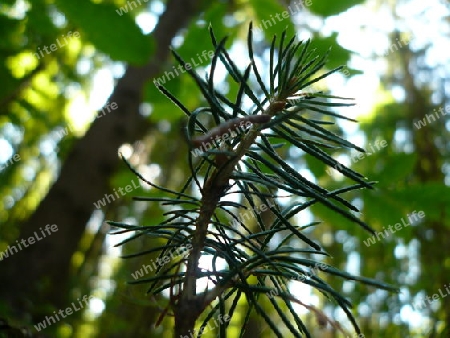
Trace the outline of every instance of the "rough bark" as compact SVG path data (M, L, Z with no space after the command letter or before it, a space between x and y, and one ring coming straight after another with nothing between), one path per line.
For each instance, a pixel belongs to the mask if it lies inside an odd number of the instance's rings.
M118 149L122 144L136 142L152 127L139 112L142 90L146 82L158 74L169 55L169 47L173 38L195 13L199 4L197 0L170 0L153 33L156 46L155 53L147 64L141 67L129 66L124 75L118 82L108 102L117 104L117 109L94 121L85 135L76 143L63 165L58 178L33 214L21 227L19 240L28 238L47 224L56 224L59 230L1 262L0 277L2 284L0 291L0 297L7 302L18 315L31 313L35 322L52 313L38 308L42 303L51 304L56 310L65 308L69 305L70 277L71 259L85 230L85 226L95 208L94 204L109 191L109 180L119 165Z

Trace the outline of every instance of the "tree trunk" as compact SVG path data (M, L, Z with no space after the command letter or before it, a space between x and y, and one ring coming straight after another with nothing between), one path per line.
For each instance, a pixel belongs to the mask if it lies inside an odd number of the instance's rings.
M71 259L85 230L85 226L95 208L93 203L101 199L109 190L110 178L117 169L119 164L118 149L123 143L132 143L140 139L152 127L139 112L142 90L146 82L161 72L162 66L168 58L170 45L173 38L195 13L197 5L197 0L170 0L153 33L156 46L156 51L149 63L142 67L128 66L124 75L118 82L109 100L117 104L117 108L101 118L94 121L83 138L77 141L63 165L59 176L32 216L22 225L18 240L30 238L36 232L42 239L5 259L1 263L0 277L1 281L0 296L20 316L31 312L34 321L42 320L45 315L52 315L48 310L38 309L41 304L51 304L56 310L66 308L70 303ZM44 229L47 224L55 224L58 230L43 238L40 228Z
M445 289L450 271L446 262L450 254L450 234L448 226L448 217L444 211L444 206L436 205L441 211L439 220L427 221L424 226L416 229L416 235L420 240L421 246L422 277L434 282L428 283L429 289L425 290L427 295L431 295L440 292ZM415 152L418 158L414 172L419 182L424 183L437 183L445 185L445 176L441 168L443 164L442 156L435 141L436 132L428 125L413 132L413 141ZM404 86L407 90L411 129L413 129L413 120L419 121L424 119L431 106L419 89L415 84L413 75L410 69L413 59L412 51L405 46L400 53L404 77ZM440 334L444 337L450 337L450 299L444 296L440 300L441 304L440 308L436 313L437 319L443 322L444 328ZM426 230L433 232L433 237L425 235Z

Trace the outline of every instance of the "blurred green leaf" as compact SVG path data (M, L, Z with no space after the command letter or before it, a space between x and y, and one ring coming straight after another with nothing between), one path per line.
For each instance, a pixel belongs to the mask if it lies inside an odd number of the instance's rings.
M289 11L276 0L266 0L263 5L260 0L250 0L249 2L252 6L252 10L254 11L257 21L254 26L255 31L259 29L262 30L265 36L270 41L274 35L279 35L281 31L286 29L287 37L289 38L295 35L296 30L292 21L291 16L295 10Z
M151 37L144 35L131 16L127 15L120 16L116 11L117 8L113 5L102 3L95 4L88 0L68 1L60 0L56 0L57 5L64 13L81 31L81 38L85 38L94 44L96 48L110 56L113 60L124 61L134 64L143 64L147 62L153 51L154 44Z
M383 158L385 162L384 165L385 170L383 170L377 174L372 174L369 168L367 173L371 178L375 180L380 181L379 187L388 186L401 182L405 182L407 177L412 173L415 163L416 159L416 155L412 153L411 154L403 153L397 153L392 156L386 156ZM371 151L368 148L367 151ZM381 153L380 156L384 156Z
M336 1L316 0L307 2L309 3L308 7L311 12L318 15L323 16L329 16L336 15L347 10L352 7L356 5L361 4L365 2L365 0L344 0Z
M179 109L166 97L160 92L153 82L147 82L144 92L144 100L152 105L152 112L149 119L156 122L161 120L176 121L181 117L186 115ZM158 78L160 79L165 78L166 80L164 86L179 99L184 101L188 107L190 107L192 111L195 106L199 104L199 96L195 95L195 92L192 92L192 80L186 76L176 76L170 79L164 74Z
M340 66L345 65L349 62L352 52L344 48L337 42L337 37L338 35L335 31L330 37L324 37L316 34L312 40L312 47L316 49L316 53L319 55L323 55L329 51L326 66L329 69L333 69ZM346 68L350 72L350 76L351 75L359 72L358 71ZM344 70L340 72L345 75Z
M407 205L410 211L417 210L417 211L422 210L425 212L427 220L441 220L442 215L450 215L450 187L437 182L427 182L427 183L412 185L403 189L397 189L389 194L395 199L400 200Z
M58 30L54 24L53 20L50 17L47 9L48 5L44 0L33 0L31 8L28 14L27 27L31 34L35 35L40 32L42 35L46 35L57 36Z
M365 191L364 194L364 218L373 226L376 231L382 231L383 227L387 227L396 223L401 222L401 219L404 218L409 211L409 206L402 200L393 197L388 194L380 193L380 191L370 192Z
M3 50L2 55L4 51L8 51L12 52L22 46L24 42L23 37L23 30L25 26L25 20L19 20L11 18L0 13L0 32L2 32L2 39L0 39L0 48Z
M183 44L177 49L177 53L185 60L193 65L193 69L200 66L204 67L210 64L212 54L207 55L209 51L214 52L214 48L211 44L209 39L205 39L205 32L209 24L212 26L217 37L222 38L226 36L230 36L230 40L226 46L230 45L237 31L236 27L228 27L224 25L224 17L226 16L227 6L225 3L213 3L205 13L202 22L193 21L186 33ZM195 44L191 42L195 40Z

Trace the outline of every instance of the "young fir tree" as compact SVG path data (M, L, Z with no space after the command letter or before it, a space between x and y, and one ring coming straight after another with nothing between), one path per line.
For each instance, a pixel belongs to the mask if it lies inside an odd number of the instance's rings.
M166 96L188 116L187 135L191 151L187 154L191 175L181 191L174 191L151 183L129 166L138 177L162 193L162 197L140 197L136 199L162 203L172 207L163 223L142 227L111 221L111 225L136 233L128 241L143 235L147 235L166 240L165 245L125 256L129 258L159 252L159 263L154 276L132 282L150 284L148 293L157 295L169 289L170 300L160 319L171 313L175 318L175 337L200 337L206 330L208 323L212 323L220 337L225 337L227 328L242 296L249 305L243 321L243 331L253 311L261 316L275 336L280 337L288 330L293 337L311 337L309 330L293 308L293 304L299 304L313 313L319 326L329 325L343 332L342 326L318 309L303 302L291 294L288 283L295 280L309 285L340 306L349 318L357 334L361 333L356 321L350 310L351 304L313 271L319 267L323 273L389 290L397 290L383 283L346 273L316 258L329 256L320 245L307 236L305 229L318 223L300 226L292 223L292 217L315 203L320 203L372 233L372 229L351 212L359 210L343 198L342 194L355 189L372 188L373 182L367 182L362 175L342 165L328 155L324 148L343 147L365 151L328 130L330 122L316 117L321 114L334 118L351 119L326 109L353 105L349 99L312 91L310 86L341 69L339 68L317 75L326 63L326 55L318 56L310 48L310 42L296 41L295 37L288 38L285 32L271 41L268 69L268 85L263 80L263 75L254 62L251 25L248 35L249 65L242 73L224 47L226 38L218 41L210 28L210 34L215 51L208 76L204 80L174 51L174 56L195 82L208 105L191 112L161 84L155 83L162 93ZM306 179L280 155L288 147L295 147L316 158L354 181L354 185L331 192ZM224 95L215 88L214 77L219 61L239 87L237 95L234 99ZM212 263L212 271L202 269L198 264L202 255L210 256ZM250 229L245 218L239 216L239 210L252 215L258 230ZM203 291L197 287L198 279L207 277L214 286ZM281 191L289 194L291 203L285 205L277 201ZM261 215L262 206L274 216L269 224ZM208 129L201 115L209 116L217 127ZM243 109L244 99L253 103L253 109ZM219 258L226 262L226 268L216 266ZM238 202L230 201L229 195L241 196ZM257 85L249 85L251 75ZM267 312L268 305L273 309L273 315ZM196 328L201 314L203 322Z

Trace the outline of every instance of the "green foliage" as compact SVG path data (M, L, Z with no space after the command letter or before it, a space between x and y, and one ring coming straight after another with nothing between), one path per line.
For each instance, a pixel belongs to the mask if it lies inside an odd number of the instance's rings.
M108 54L113 60L124 61L137 65L147 62L154 49L154 44L151 37L144 35L131 16L127 15L121 15L118 21L119 16L116 11L117 8L113 5L102 3L95 4L89 0L82 0L74 2L62 0L56 0L57 6L71 21L75 26L81 30L82 39L85 33L87 39L94 44L97 49Z
M327 37L316 35L314 39L314 46L318 55L323 55L328 52L330 53L329 58L327 65L331 69L347 64L350 60L351 55L351 51L344 48L337 43L337 33L333 33L331 36ZM352 74L361 73L353 70L348 70Z
M308 211L288 220L316 245L320 239L321 250L332 254L334 258L316 259L344 270L351 269L357 274L397 282L409 290L401 295L371 294L372 289L321 272L320 277L342 296L356 305L362 330L367 337L424 336L423 328L410 328L411 321L398 314L424 295L431 295L446 283L448 242L449 189L442 178L434 177L428 182L418 177L417 170L431 152L419 153L413 139L439 152L431 163L441 166L443 175L447 175L448 137L444 118L418 131L413 125L421 115L413 115L410 103L419 94L433 107L446 97L436 82L444 78L440 66L427 71L426 60L420 60L420 55L429 53L427 45L418 53L419 44L412 42L410 54L406 45L388 55L388 74L382 74L381 83L388 88L375 98L390 97L391 102L383 103L373 110L373 115L358 117L360 129L366 136L366 147L376 139L386 140L389 147L349 165L350 169L378 182L375 189L356 189L337 195L360 208L359 216L377 232L396 223L414 210L425 211L426 220L395 233L369 247L362 242L371 236L364 228L354 228L354 222L319 203L310 204L314 197L298 196L281 188L298 190L295 178L286 178L283 187L274 177L273 167L281 166L255 143L240 163L241 175L233 174L237 181L252 180L268 190L266 198L275 191L281 195L292 194L292 200L282 203L282 207L306 207ZM21 160L0 171L0 252L21 237L20 223L30 216L58 175L64 160L83 131L62 136L59 131L68 127L68 105L81 96L89 97L90 79L99 68L110 69L109 59L142 63L148 57L149 37L144 36L133 20L141 13L154 15L150 1L121 16L115 11L128 0L85 1L5 0L0 4L0 92L2 107L0 114L0 138L11 146L12 154L19 154ZM204 50L215 50L204 36L205 27L212 22L217 36L230 36L223 46L236 48L245 40L243 23L253 19L258 27L265 21L264 37L269 43L273 35L288 27L288 36L301 27L303 34L311 34L316 55L329 54L327 68L332 69L349 61L351 53L338 44L336 32L323 37L322 25L315 25L327 17L349 9L350 1L278 1L252 0L248 1L203 1L202 12L179 33L176 41L184 40L175 50L187 62ZM187 113L175 107L150 80L144 90L144 100L152 106L151 122L170 121L170 128L159 128L156 122L146 138L149 154L144 161L160 167L161 173L157 179L173 189L187 178L190 171L185 156L187 142L180 131L181 117ZM277 155L302 174L311 172L315 178L314 183L330 192L356 184L351 178L333 175L328 170L334 163L324 163L311 144L333 157L350 155L348 149L334 142L331 135L324 141L302 121L287 116L282 126L295 131L290 141L268 128L262 130ZM151 300L142 296L146 283L124 290L118 281L130 278L130 271L136 271L159 255L161 251L135 258L121 267L121 273L101 277L118 287L108 295L117 307L107 306L96 326L99 335L146 336L149 324L157 321L151 314L160 311ZM167 202L156 203L137 202L125 207L134 191L102 210L109 219L132 219L145 226L164 224L168 220L164 213L179 208ZM193 78L183 74L163 85L191 113L197 106L210 106L198 96ZM95 269L103 251L90 248L84 257L83 278L73 279L77 289L93 290L99 277ZM335 122L335 117L310 110L322 108L304 101L298 115L343 138L345 134ZM249 102L241 82L228 73L225 78L215 77L214 88L233 103L240 94L244 102ZM228 211L216 208L217 222L226 223L264 202L256 198L252 207L244 196L234 210L231 204L222 204ZM403 50L419 61L409 65L409 69L420 69L420 78L407 83L425 84L426 90L413 91L401 76L407 65L398 63ZM53 44L70 30L81 32L81 39L38 59L32 56L38 49ZM225 116L216 121L212 112L204 110L198 114L200 124L193 131L193 139L230 120ZM166 238L153 238L150 232L139 238L150 242L134 240L122 251L125 256L148 248L164 246ZM273 283L261 284L258 299L262 308L282 331L275 308L264 294L278 288ZM415 314L442 323L448 308L448 297ZM254 57L265 83L268 53L262 41L257 41ZM205 179L204 172L216 162L218 148L193 159L196 166L202 158L206 162L197 176L202 185ZM307 253L292 253L290 248L315 251L292 236L284 244L284 254L306 259ZM302 11L283 20L272 21L275 15L287 11L278 2L289 5L304 3ZM135 174L122 172L111 179L110 186L117 189L128 184ZM262 216L234 226L247 238ZM240 301L235 310L234 328L248 318L240 318L251 305ZM167 317L153 335L165 336L174 323ZM251 69L248 83L259 99L262 92ZM263 322L253 310L246 333ZM221 236L215 236L202 254L211 257L217 249L211 248ZM284 225L284 232L274 236L274 246L293 232ZM283 257L274 255L278 263L297 264L308 273L303 261L289 262ZM160 74L172 70L173 57L167 64L157 63ZM320 304L329 313L336 313L338 305L329 302ZM202 79L211 57L195 68ZM162 195L156 188L143 194L156 201ZM253 113L253 107L246 103L236 116ZM198 198L198 190L192 183L185 192ZM310 218L309 212L322 223L295 223ZM249 170L253 160L257 162L261 177ZM253 276L246 281L250 285L258 285L257 277ZM87 122L83 114L79 114L74 122ZM2 314L13 310L1 302ZM247 256L258 257L253 249L244 251ZM72 323L74 331L87 324ZM234 63L246 60L244 55L238 55ZM310 323L311 316L300 316L305 323ZM24 323L8 321L11 326L19 327ZM222 303L228 307L235 294ZM400 88L405 94L405 103L398 94ZM163 303L167 300L167 293L157 299ZM281 310L289 314L286 304L280 304ZM367 307L371 309L371 318L365 318ZM124 300L122 292L134 294ZM237 146L243 140L238 136L234 139ZM99 220L97 211L90 224ZM79 251L74 253L78 260L83 254ZM332 107L332 112L341 111L340 107ZM210 224L209 235L216 229ZM98 9L109 13L97 15ZM415 36L402 31L401 36ZM273 56L277 59L278 43ZM363 1L351 1L353 6ZM66 294L74 292L68 287Z
M109 225L124 229L117 233L131 232L135 233L120 245L143 236L167 240L165 244L128 254L123 258L135 258L159 252L159 259L163 261L176 248L191 246L190 254L170 260L156 269L156 275L131 282L131 284L149 284L148 294L158 295L166 290L170 291L170 301L167 307L173 309L177 321L177 312L190 307L199 310L181 316L194 316L194 320L205 310L204 325L217 314L234 316L237 302L244 296L249 304L243 326L254 312L261 316L277 337L284 336L278 321L283 323L293 337L310 336L308 328L292 307L294 303L300 304L314 313L318 321L323 320L338 328L337 324L319 310L305 304L290 293L288 282L297 280L314 288L342 308L357 331L361 333L350 310L351 304L324 279L309 272L321 263L323 274L394 291L392 286L362 277L349 274L327 264L316 257L327 257L328 253L308 235L306 229L316 226L316 222L300 227L292 223L292 217L318 203L333 216L337 215L371 232L371 228L352 213L359 211L342 196L356 189L373 187L361 175L342 165L338 170L354 183L346 187L328 190L308 180L281 157L280 152L290 146L303 151L326 165L336 167L337 162L323 150L331 146L363 150L329 130L330 118L349 119L328 109L332 107L345 107L353 104L347 99L308 90L311 85L341 69L337 68L325 73L320 73L326 62L326 55L316 55L311 49L309 41L296 41L295 37L289 38L286 32L272 39L268 69L269 85L263 82L263 75L254 62L252 26L248 36L249 66L244 71L240 71L224 47L226 38L219 41L210 30L214 51L208 76L203 80L175 50L174 56L195 82L208 105L191 112L176 95L160 84L157 88L188 116L186 134L192 146L188 156L191 176L180 191L159 186L146 180L125 161L137 176L161 192L161 196L144 196L136 199L140 201L158 202L167 207L166 221L138 226L109 221ZM219 61L239 87L237 94L230 98L217 90L214 84L214 77ZM254 121L251 127L228 138L222 136L236 130L235 121ZM199 294L196 290L197 280L206 276L215 286ZM198 269L200 255L212 258L212 270ZM273 222L264 221L258 210L264 204L273 217ZM256 229L239 217L239 212L249 212L256 223ZM290 193L290 203L281 205L278 200L278 191ZM207 139L210 145L198 152L196 140L205 140L209 135L220 136ZM269 316L261 303L266 301L279 319ZM224 336L228 323L222 323L219 328L220 337ZM216 128L211 131L205 120L213 120ZM216 265L219 258L227 263L224 269ZM226 198L238 195L238 202ZM254 76L255 82L251 86L250 75ZM200 190L201 198L197 196L196 190Z
M20 50L21 44L21 37L24 27L23 21L11 18L8 17L0 13L0 31L3 32L3 37L0 41L0 46L5 58L15 54ZM0 62L0 76L2 80L0 83L0 91L5 97L13 92L19 81L13 77L5 62Z
M315 14L320 15L325 17L335 15L345 11L354 6L365 2L365 0L345 0L329 2L330 1L317 1L311 0L308 8Z
M58 175L58 169L80 135L71 133L61 138L55 137L56 131L67 127L67 105L74 99L73 88L78 95L90 96L89 78L100 68L109 67L107 59L144 61L148 57L149 37L144 36L133 20L150 2L120 17L115 10L128 1L115 0L80 2L69 0L61 6L62 0L56 2L56 7L65 17L61 26L61 16L55 13L55 1L31 0L13 13L8 7L22 2L14 0L5 0L0 6L0 30L3 34L0 43L0 88L2 107L0 119L0 135L22 159L0 172L0 252L20 238L20 223L32 213ZM392 102L375 108L373 116L358 118L367 139L384 138L390 147L351 165L351 169L379 182L374 189L352 190L339 195L361 207L361 216L376 232L395 223L413 210L425 210L426 220L449 226L443 220L450 212L449 190L442 181L420 183L415 173L420 158L412 147L411 138L417 131L410 126L411 108L403 102ZM432 269L441 270L445 282L445 262L436 262L432 249L445 253L446 245L439 245L439 239L447 237L444 231L433 233L427 222L404 229L368 248L361 242L371 236L364 229L354 228L354 222L318 202L309 209L322 224L296 224L297 219L289 219L310 240L329 238L332 244L323 242L322 250L333 254L333 260L326 258L326 262L344 270L353 265L351 258L361 259L359 274L389 280L395 280L409 288L411 294L421 298L424 293L430 295L443 285L430 273ZM215 50L204 36L205 27L212 22L218 36L230 35L224 46L234 46L242 42L242 21L253 19L257 25L286 10L275 1L254 1L203 1L206 11L195 17L180 35L184 39L177 51L187 63L202 50ZM152 105L151 121L171 121L169 134L162 128L151 129L148 161L159 166L161 171L160 179L177 191L176 186L185 179L189 172L188 164L182 155L187 146L179 127L179 119L186 113L176 107L149 81L144 91L145 101ZM161 253L157 252L139 257L121 267L121 273L106 277L119 286L108 296L118 305L115 309L108 306L95 324L100 335L139 335L136 328L140 328L143 336L152 330L154 303L140 293L147 283L124 290L118 281L130 278L130 274ZM410 325L406 320L401 326L396 319L385 325L384 318L397 318L399 307L412 304L411 298L380 297L374 302L366 286L355 284L351 289L344 280L321 273L320 277L360 309L369 307L373 314L370 319L358 321L367 337L420 336L412 330L402 331L402 327ZM332 192L354 183L351 178L342 179L328 173L327 168L335 166L307 153L318 140L316 135L294 128L292 123L304 128L303 122L286 118L285 127L292 128L306 150L288 151L289 142L269 129L263 130L276 153L297 170L310 170L316 178L314 182ZM130 195L104 209L109 219L122 219L128 217L145 226L159 225L166 221L165 213L174 205L152 202L142 211L144 202L136 202L125 208ZM316 54L323 55L329 51L329 59L326 66L331 69L348 62L351 53L338 45L336 33L324 38L320 25L310 24L309 20L319 18L301 13L298 22L303 34L311 34ZM35 53L38 47L49 46L69 30L81 32L81 39L67 48L62 48L38 60L37 67L24 72L23 64L12 60L20 56ZM197 107L204 105L190 76L178 76L164 84L167 90L191 112ZM316 0L304 10L321 15L335 15L348 9L349 1ZM335 123L335 116L304 110L298 113L336 135L345 135ZM228 73L218 90L234 103L243 85ZM272 166L280 166L255 144L251 150L262 157L257 166L263 176L273 174ZM447 133L444 122L428 125L440 151L445 151ZM263 32L267 41L287 26L291 36L293 16L269 26ZM86 255L87 269L83 272L91 278L100 278L91 268L98 265L102 249ZM227 116L216 121L210 111L202 111L200 121L206 132L214 126L226 123ZM327 139L318 147L333 157L345 154L348 150ZM383 78L382 84L395 83L396 89L400 87L402 65L393 62L390 66L394 73ZM198 181L203 184L205 167L216 160L218 148L194 160L206 159ZM120 173L110 181L113 188L124 187L132 178L130 173ZM135 239L127 246L124 255L144 250L148 244ZM262 292L258 298L266 314L274 319L274 307ZM169 317L151 334L165 336L173 324ZM308 206L307 196L297 198L282 206ZM244 198L245 209L224 205L236 217L251 208ZM217 217L227 224L235 218L222 210L216 210ZM261 93L251 70L248 83L260 99ZM443 76L436 73L426 81L422 67L420 83L430 84ZM153 198L174 196L152 189L144 195ZM307 249L307 244L289 239L284 246ZM240 302L235 311L237 319L233 326L242 321L239 317L247 307ZM414 261L419 253L413 246L419 240L423 253L423 262ZM258 40L254 56L258 62L265 51ZM242 163L243 179L263 179L248 174L247 164ZM125 304L122 292L133 293L133 305ZM151 239L151 244L157 247L163 246L167 238ZM130 40L115 27L138 34ZM198 189L191 184L186 193L198 197ZM209 59L196 69L202 78ZM91 65L88 73L81 76L78 72L87 63ZM248 320L257 326L259 322L254 310ZM96 285L90 281L85 284L77 276L74 285ZM171 63L160 67L161 74L173 68ZM408 253L400 259L398 253L404 244ZM326 304L328 314L337 308L330 302ZM422 277L412 278L414 270L421 270ZM109 12L103 16L93 13L94 9ZM254 222L242 222L253 232ZM254 111L245 104L242 109L247 114ZM203 134L198 125L192 137ZM279 187L267 185L267 190L280 191ZM51 87L57 88L58 97L49 92ZM247 283L256 284L256 277L252 275ZM256 159L245 156L249 166ZM404 88L408 101L413 96ZM265 82L264 73L267 63L260 69ZM286 314L290 311L282 304L281 308ZM57 146L48 153L49 144ZM233 293L225 303L235 299ZM289 229L278 237L285 238ZM95 41L90 36L98 31ZM448 156L441 158L445 166ZM178 152L175 157L172 148L177 148ZM7 306L2 313L12 311ZM257 198L255 206L263 203ZM103 24L96 27L98 18ZM46 152L41 149L43 139ZM277 59L278 44L274 55ZM429 90L422 95L431 95Z
M55 25L50 16L47 5L44 0L33 0L32 5L28 13L27 18L27 28L30 34L37 35L37 34L45 36L56 36L58 32L58 29Z
M222 35L229 34L231 42L237 33L237 27L230 28L225 25L225 22L227 18L228 10L228 4L221 2L213 2L206 10L202 17L202 19L198 21L192 21L189 26L182 45L177 49L179 53L183 55L188 62L191 58L195 58L204 51L208 51L213 50L208 40L204 38L205 28L214 23L215 30ZM204 62L201 62L201 66L209 65L209 59ZM191 42L195 40L195 44Z
M278 0L269 0L264 2L264 5L261 5L261 2L257 0L249 0L250 3L255 14L255 17L259 26L264 32L264 34L268 40L269 40L283 30L286 30L288 36L293 36L295 33L295 28L293 22L288 18L283 17L281 13L287 12L291 15L286 9L285 7L280 4Z
M151 103L153 109L150 118L154 121L158 121L162 120L173 121L177 120L184 115L178 110L173 109L173 105L165 98L157 88L153 82L148 82L145 87L144 96L144 100ZM165 85L172 91L177 95L182 96L186 96L182 94L182 90L184 93L187 86L182 86L182 82L186 82L184 77L176 76L176 77L168 81Z

